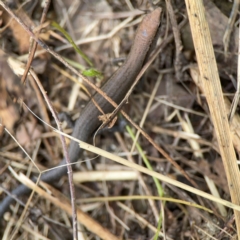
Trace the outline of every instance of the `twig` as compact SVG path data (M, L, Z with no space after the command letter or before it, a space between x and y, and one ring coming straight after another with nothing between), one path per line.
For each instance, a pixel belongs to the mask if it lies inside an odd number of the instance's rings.
M73 177L72 168L70 163L69 156L67 149L65 138L62 136L60 136L61 142L62 143L64 156L66 160L68 172L68 176L70 191L71 196L72 212L73 229L74 233L74 239L78 240L77 234L78 230L77 229L77 219L76 208L75 195L75 191L73 181ZM39 88L42 93L47 104L54 118L56 123L59 130L60 131L62 132L62 129L57 115L42 85L37 76L33 70L30 70L30 73L36 82Z
M181 53L182 49L182 42L180 36L179 28L177 24L177 23L173 9L172 5L171 4L171 0L166 0L166 4L167 8L169 14L172 27L172 29L174 37L176 49L176 58L174 66L175 66L176 76L177 80L180 81L181 79L181 70L182 66L180 58Z
M240 30L239 32L239 36L238 41L239 39L238 46L238 61L237 78L237 90L234 96L234 97L231 107L229 115L229 119L230 125L232 120L234 115L235 115L236 109L238 105L240 96L240 56L239 58L240 54Z
M35 52L37 48L37 43L35 40L32 45L32 49L30 46L30 51L29 56L24 73L21 79L21 82L24 83L29 70L35 54ZM45 2L45 6L43 10L42 16L40 22L40 27L43 24L46 18L47 12L49 8L51 0L46 0ZM36 33L36 37L38 37L41 32L41 28L42 29L41 27Z
M128 147L127 149L126 143L122 138L120 133L116 132L115 135L115 136L124 152L129 152ZM156 206L155 202L151 199L148 199L149 204L152 209L153 214L155 217L156 223L159 219L159 213ZM148 187L145 183L142 174L138 172L138 177L139 181L147 195L151 195L150 191ZM131 155L127 155L127 157L128 161L133 162L135 162L133 156Z
M123 21L109 32L109 33L97 36L98 37L91 37L83 39L78 40L75 42L77 46L78 45L89 43L91 42L103 40L111 38L120 30L126 25L133 19L133 17L129 17ZM72 46L71 44L67 44L56 48L55 50L58 52L67 49L72 48Z
M143 126L147 117L147 115L149 112L149 110L151 106L158 89L162 79L162 76L164 75L160 74L157 79L156 84L154 85L152 93L149 99L146 107L144 112L140 123L140 127L144 127ZM135 138L133 142L132 147L130 152L132 153L134 150L139 137L140 132L138 130L136 134L135 133Z
M224 34L223 38L224 52L225 58L227 58L228 51L230 38L234 24L235 20L236 19L239 7L239 0L234 0L234 1L231 13L228 21L228 25Z
M51 186L45 183L43 183L53 194L54 196L45 191L29 179L24 176L24 175L20 173L18 177L20 182L22 183L28 187L28 188L33 189L42 197L43 197L62 209L62 210L66 211L70 216L72 212L72 211L70 202L67 197L63 196L63 194L62 194ZM119 238L115 236L89 216L85 213L79 209L77 207L77 213L79 221L82 224L90 231L98 235L101 239L112 240L120 240Z

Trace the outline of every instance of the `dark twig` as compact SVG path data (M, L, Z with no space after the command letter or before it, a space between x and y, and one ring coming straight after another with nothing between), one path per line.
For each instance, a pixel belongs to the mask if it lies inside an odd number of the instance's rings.
M180 37L180 33L178 25L176 19L173 9L173 8L171 4L171 0L166 0L166 4L170 19L171 25L172 25L172 29L174 37L176 49L176 55L175 64L176 77L179 82L181 79L181 70L182 66L180 56L181 56L182 46L182 42Z
M228 51L229 47L230 38L234 25L237 15L239 7L239 0L234 0L232 10L230 16L228 20L228 24L225 32L223 37L224 51L225 58L227 58Z
M29 56L24 73L21 79L21 82L24 83L27 75L29 71L30 67L34 57L36 49L37 49L37 42L35 41L34 40L30 47L30 51ZM45 6L43 10L42 16L40 22L40 26L43 24L46 18L46 17L49 7L51 0L46 0L45 2ZM36 33L36 37L38 38L38 37L41 32L41 27Z
M72 213L73 229L74 235L74 239L78 240L78 236L77 231L78 233L77 224L76 203L75 200L75 191L73 181L73 175L72 170L71 163L69 159L69 155L67 149L66 142L64 136L61 135L60 137L63 148L64 157L65 157L67 165L68 172L68 176L70 191L71 197ZM60 123L57 115L52 105L50 100L47 95L42 85L34 71L30 70L30 73L33 78L36 82L39 88L42 93L47 104L52 114L57 125L57 128L62 132L61 124Z

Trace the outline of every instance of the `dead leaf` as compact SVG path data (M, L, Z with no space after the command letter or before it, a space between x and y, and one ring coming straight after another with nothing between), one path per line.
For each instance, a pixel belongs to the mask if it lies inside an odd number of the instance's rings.
M37 123L28 121L24 124L21 125L17 130L16 134L16 138L21 146L23 146L26 150L30 150L33 145L35 140L41 137L41 131L40 131L37 126L36 128L36 124Z
M8 128L8 130L12 131L15 123L19 120L19 112L17 107L13 100L15 99L22 98L22 93L23 93L21 84L20 83L19 79L13 72L7 63L7 58L4 52L0 51L0 113L1 123Z
M116 116L112 119L111 120L111 115L113 114L109 113L108 114L102 115L98 117L99 120L103 122L103 124L106 124L107 122L108 126L109 129L113 127L115 124L117 120L117 116Z
M1 124L2 124L11 132L13 129L14 124L19 120L19 116L18 112L14 106L12 105L9 106L5 108L0 108L0 112Z
M12 33L18 44L20 54L21 53L27 53L29 48L29 41L30 37L26 31L20 25L20 24L13 19L11 17L5 10L2 15L2 17L4 24L5 25L9 24L9 28L11 29ZM14 13L31 29L35 27L35 25L33 21L32 21L24 11L23 9L18 9L20 10L13 10Z

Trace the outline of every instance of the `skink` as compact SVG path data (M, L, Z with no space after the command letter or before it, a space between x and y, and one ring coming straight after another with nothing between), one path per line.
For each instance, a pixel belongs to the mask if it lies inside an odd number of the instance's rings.
M125 62L124 63L101 88L105 93L117 103L119 104L131 86L141 69L151 44L156 34L160 21L161 8L158 8L153 11L144 17L137 30L136 35L129 54ZM101 123L97 117L102 114L91 100L86 106L82 113L76 122L72 135L74 137L86 142L91 138ZM41 176L41 180L47 183L52 184L59 180L63 176L67 174L67 169L65 166L49 171ZM70 162L73 163L78 160L83 150L79 147L78 143L71 141L69 148L69 154ZM101 95L97 93L93 97L104 113L110 113L114 110L111 104L106 101ZM10 205L14 200L11 196L7 196L0 204L0 220L3 215L8 209ZM12 191L12 195L18 196L30 193L30 189L23 185L21 185ZM67 164L64 158L60 163L59 166Z

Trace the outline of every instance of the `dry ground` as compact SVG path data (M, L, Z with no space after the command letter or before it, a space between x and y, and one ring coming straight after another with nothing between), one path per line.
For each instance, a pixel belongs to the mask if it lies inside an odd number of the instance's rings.
M131 95L124 109L134 122L142 127L159 147L170 156L162 155L144 136L139 135L137 148L130 135L138 136L137 131L120 114L114 131L105 130L96 137L95 146L145 167L147 161L154 172L162 174L155 177L142 173L135 169L121 165L108 158L86 151L74 168L74 184L76 192L76 203L79 210L78 221L78 239L99 239L103 231L112 240L111 233L118 239L152 239L159 234L155 239L237 239L238 216L235 221L233 208L210 199L206 193L239 205L239 200L234 192L228 190L232 177L238 182L238 169L235 158L225 154L224 149L233 146L238 159L240 150L239 133L239 110L237 93L238 85L237 77L238 61L238 22L233 13L238 14L237 1L204 1L205 14L210 30L212 42L206 43L214 47L220 81L222 88L218 94L223 95L224 105L220 100L214 103L223 111L222 119L229 119L230 130L220 132L217 123L221 122L214 104L210 106L211 95L201 83L200 77L205 68L194 48L193 40L197 42L202 36L196 34L192 36L185 2L180 0L153 1L163 9L158 40L152 53L156 52L159 46L164 46L146 71ZM56 128L56 124L36 84L31 76L27 76L25 83L21 82L22 72L18 77L15 73L17 69L23 69L28 58L29 48L32 44L29 35L4 9L0 8L1 39L0 72L0 116L1 120L0 155L0 200L4 199L7 193L20 184L13 173L23 173L29 177L56 166L63 156L62 146L58 136L47 124ZM65 35L51 25L52 20L61 25L104 77L88 77L99 87L121 65L128 53L137 27L145 12L154 9L152 1L129 1L125 0L107 1L96 1L57 0L52 1L43 24L43 28L39 36L50 48L72 63L76 69L87 68L87 64L68 42ZM24 207L15 203L1 221L0 233L3 239L72 239L72 221L68 178L64 176L54 187L44 186L45 195L38 189L26 207L27 211L22 216ZM65 112L74 120L78 117L89 98L85 91L86 86L91 93L95 92L50 54L38 46L32 64L32 69L38 76L56 112ZM39 1L19 1L10 3L10 9L32 29L36 32L44 9ZM201 191L187 191L176 186L176 180ZM71 134L72 127L64 120L62 126L65 133ZM227 147L221 144L221 136L227 139ZM157 180L163 175L169 178L168 182ZM172 165L169 159L179 165L179 169ZM26 203L28 197L21 197L22 202ZM230 104L237 102L235 111ZM39 117L42 121L32 114L30 110ZM230 36L227 43L226 33ZM231 166L237 173L231 172ZM160 233L156 232L159 225ZM228 22L233 21L232 27Z

